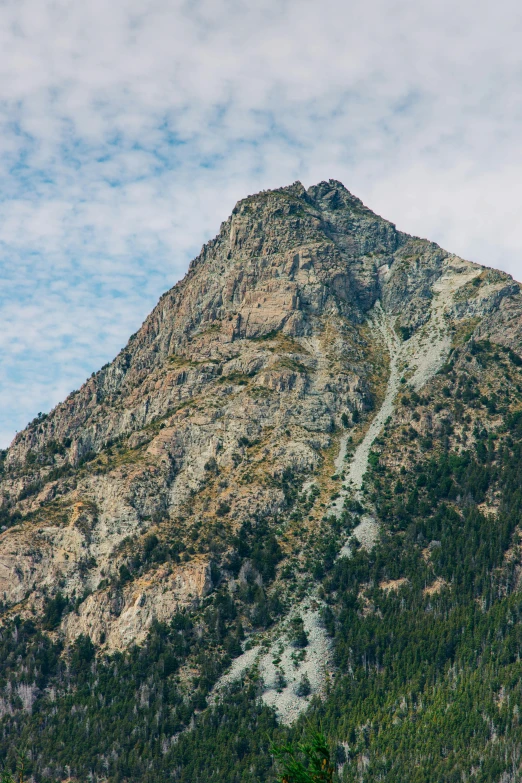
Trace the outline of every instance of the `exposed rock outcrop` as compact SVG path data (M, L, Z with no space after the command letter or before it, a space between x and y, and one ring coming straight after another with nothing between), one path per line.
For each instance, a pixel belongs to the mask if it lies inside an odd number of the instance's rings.
M0 536L0 594L5 612L40 616L47 602L60 591L76 609L62 619L61 631L70 641L81 633L112 650L142 641L153 620L166 620L181 607L195 606L212 588L211 561L226 580L234 537L244 522L270 518L276 526L290 512L293 495L304 482L332 474L342 434L370 416L383 399L389 371L389 345L367 319L377 302L395 330L397 341L414 338L432 317L435 330L444 328L447 342L435 359L420 343L415 384L422 387L424 368L443 362L458 330L465 327L520 352L522 300L519 285L508 276L459 259L430 242L404 234L365 207L338 182L330 181L305 190L301 183L241 200L218 234L192 263L185 278L165 295L122 352L45 417L38 418L16 437L6 456L0 487L3 531ZM320 524L319 502L307 521ZM441 310L437 305L450 289L451 297Z

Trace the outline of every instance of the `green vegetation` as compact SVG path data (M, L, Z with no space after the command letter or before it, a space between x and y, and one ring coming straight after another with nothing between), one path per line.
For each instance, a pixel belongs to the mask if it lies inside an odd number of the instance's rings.
M323 734L316 732L308 742L299 743L295 746L291 745L273 746L272 752L281 769L278 780L282 783L333 783L334 767L331 761L331 752L327 741Z
M376 783L462 783L512 783L522 778L522 596L520 589L522 482L522 412L509 413L512 397L477 374L481 371L516 373L520 357L483 339L456 349L426 397L403 384L400 426L389 422L370 452L364 504L348 501L341 521L324 511L320 532L308 534L302 523L323 496L317 485L303 493L300 474L288 470L267 480L284 493L284 510L268 518L253 518L230 536L230 507L222 503L216 521L228 536L212 567L216 589L195 612L177 614L169 624L155 623L145 643L124 653L96 656L92 641L83 635L66 651L54 634L64 613L76 610L59 592L43 605L43 630L17 617L0 628L0 765L5 765L5 783L17 768L16 747L28 748L23 774L38 781L66 778L89 780L195 783ZM254 671L217 700L211 688L242 647L246 627L262 633L288 609L288 592L312 578L319 582L323 623L331 639L336 671L322 701L312 696L308 713L289 728L278 726L273 711L260 703L261 686ZM178 560L185 546L161 532L128 542L126 562L107 586L116 612L123 585L156 564ZM339 546L371 504L382 523L381 539L371 552L353 546L351 559L337 557ZM306 654L308 640L301 617L296 616L288 627L294 659ZM302 559L283 559L302 533ZM303 675L296 687L303 698L311 696L310 681ZM435 415L437 428L416 430L427 413ZM211 481L219 471L215 459L204 465ZM236 579L233 592L227 589L223 573ZM5 510L2 524L18 521ZM458 373L458 353L468 371ZM243 439L237 448L248 449L255 444ZM203 541L203 533L195 529L193 541Z
M344 782L423 783L460 780L474 768L474 781L488 783L519 767L522 736L518 713L522 704L522 597L516 588L518 575L515 560L505 556L517 540L522 502L522 412L506 420L507 438L502 442L481 431L473 449L458 455L441 453L417 460L415 469L401 476L402 493L384 490L378 495L379 511L387 526L380 543L371 553L358 549L350 560L331 558L328 546L319 550L325 600L324 623L332 638L338 673L324 702L313 700L307 720L313 732L320 724L335 748L335 766ZM252 580L235 599L219 589L199 619L178 614L169 626L156 625L144 647L96 660L91 643L81 636L67 656L31 623L19 621L1 631L0 654L2 684L11 683L13 713L3 716L0 751L10 769L15 767L14 747L24 741L31 750L27 773L40 778L45 767L58 777L67 765L83 781L91 771L113 782L138 779L147 782L163 780L215 783L273 781L276 775L270 754L271 741L288 749L280 754L304 774L311 774L302 755L304 718L291 729L277 728L273 712L259 704L256 677L244 687L235 686L221 703L205 709L211 686L232 656L239 653L242 634L240 613L248 610L259 624L269 623L278 610L269 595ZM229 565L236 573L247 558L268 583L282 554L266 522L244 527L235 540L236 560ZM477 508L492 487L499 488L502 499L495 522ZM35 687L31 716L16 706L23 685ZM198 662L190 694L181 676L187 661ZM406 578L398 591L383 591L380 582ZM373 477L386 486L392 477L377 463ZM294 630L296 646L307 643L297 617ZM50 625L60 608L56 599L46 607ZM160 544L151 535L143 550L152 554ZM429 592L436 579L443 588Z
M43 621L43 627L47 630L53 630L57 628L60 623L63 614L68 604L67 600L59 591L54 598L48 600L44 608Z

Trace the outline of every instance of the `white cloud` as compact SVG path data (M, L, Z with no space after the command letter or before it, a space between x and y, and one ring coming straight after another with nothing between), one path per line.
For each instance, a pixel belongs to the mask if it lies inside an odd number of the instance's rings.
M301 179L306 185L333 176L402 229L428 237L466 257L500 267L522 279L522 236L518 229L522 191L521 7L513 0L479 1L383 0L260 0L254 4L231 0L114 0L110 4L96 0L4 0L0 5L0 337L0 442L5 443L40 410L48 409L101 364L112 357L141 322L160 294L182 275L190 259L243 195Z

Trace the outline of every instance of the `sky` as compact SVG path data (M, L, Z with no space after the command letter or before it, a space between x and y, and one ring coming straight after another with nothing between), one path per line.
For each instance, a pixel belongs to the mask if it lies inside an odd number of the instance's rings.
M300 180L307 186L332 177L339 180L373 210L396 223L401 230L428 238L468 259L506 270L522 281L522 5L514 0L287 0L110 0L0 0L0 447L4 447L39 411L48 411L123 347L164 292L180 279L204 242L214 236L240 197Z

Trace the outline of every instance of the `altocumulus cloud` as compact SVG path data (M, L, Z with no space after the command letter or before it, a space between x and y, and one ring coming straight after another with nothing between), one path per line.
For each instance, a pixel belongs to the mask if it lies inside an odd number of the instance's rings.
M441 2L429 0L258 0L254 3L229 0L113 0L110 4L99 0L4 0L0 4L0 442L4 444L40 410L47 410L117 352L154 304L159 294L183 275L190 257L215 233L237 199L249 193L301 179L306 185L333 176L402 229L433 239L464 256L522 276L522 233L519 228L522 197L522 151L521 147L522 9L516 0Z

